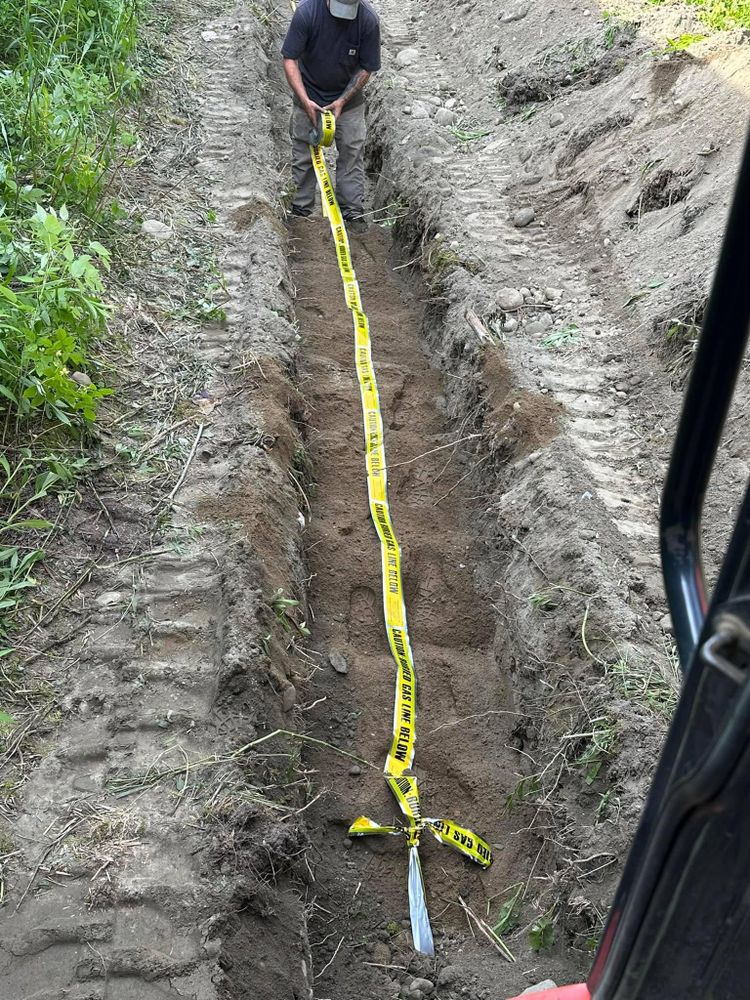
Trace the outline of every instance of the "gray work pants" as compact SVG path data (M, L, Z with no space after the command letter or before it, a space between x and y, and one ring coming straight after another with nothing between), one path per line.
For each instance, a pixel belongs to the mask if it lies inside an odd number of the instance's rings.
M363 103L353 109L345 109L336 122L335 142L338 153L335 184L336 195L343 215L350 218L359 216L363 213L365 186L364 151L366 135L365 107ZM292 175L296 190L293 201L294 206L302 211L312 210L315 206L316 180L310 157L308 138L312 125L305 111L295 104L293 108L290 125L290 134L292 141Z

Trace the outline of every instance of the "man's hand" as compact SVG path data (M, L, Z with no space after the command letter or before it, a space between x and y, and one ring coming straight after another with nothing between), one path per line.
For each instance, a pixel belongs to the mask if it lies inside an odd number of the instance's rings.
M318 122L317 117L319 112L321 112L326 109L321 108L318 104L313 101L308 99L304 106L307 114L314 128L317 127Z
M323 110L327 110L332 112L335 118L338 119L342 112L344 107L344 100L341 98L326 106Z

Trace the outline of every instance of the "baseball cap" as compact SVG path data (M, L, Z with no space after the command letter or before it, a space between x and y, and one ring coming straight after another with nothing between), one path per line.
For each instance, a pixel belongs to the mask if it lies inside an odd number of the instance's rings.
M345 19L353 20L357 17L360 0L329 0L329 5L330 13L335 17Z

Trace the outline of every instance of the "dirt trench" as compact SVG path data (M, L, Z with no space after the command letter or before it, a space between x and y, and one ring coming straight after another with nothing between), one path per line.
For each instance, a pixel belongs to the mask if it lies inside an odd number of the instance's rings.
M364 768L322 750L308 756L324 795L309 812L310 835L316 851L309 927L320 996L392 997L418 973L435 982L442 964L455 968L443 978L455 989L471 986L471 996L502 996L502 982L518 983L497 957L490 981L482 973L488 951L469 936L459 897L485 918L489 900L515 881L514 872L528 869L538 848L532 839L514 835L516 823L503 809L519 754L511 745L518 720L507 679L507 647L495 624L491 594L477 582L476 567L485 557L472 520L471 489L466 469L455 457L460 434L446 425L440 373L432 367L420 332L425 317L418 287L397 277L397 248L377 226L353 242L354 261L370 323L385 428L391 506L403 553L405 595L418 676L417 770L426 815L452 818L486 836L496 847L496 863L486 874L426 837L422 854L439 953L436 964L415 957L410 940L406 886L406 851L400 840L346 840L347 825L359 814L392 823L398 809L380 774L390 738L395 675L383 628L379 549L368 511L359 394L354 367L351 316L343 300L333 244L322 220L299 220L291 230L292 273L297 287L296 309L303 341L298 380L307 403L307 444L315 481L305 538L312 637L322 665L308 687L316 735L367 759L374 767ZM330 655L346 660L347 674L335 671Z

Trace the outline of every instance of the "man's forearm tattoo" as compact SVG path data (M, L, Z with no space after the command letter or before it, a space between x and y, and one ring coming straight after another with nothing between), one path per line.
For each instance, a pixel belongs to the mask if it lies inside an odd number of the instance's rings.
M340 100L345 104L360 92L366 84L370 76L369 72L365 70L359 70L350 81L347 87L341 96Z

